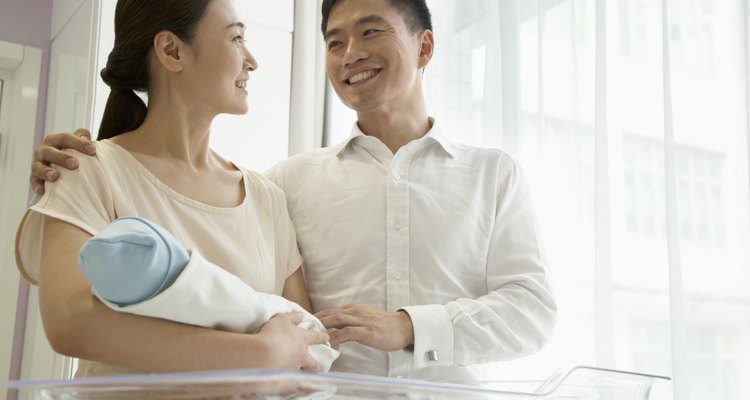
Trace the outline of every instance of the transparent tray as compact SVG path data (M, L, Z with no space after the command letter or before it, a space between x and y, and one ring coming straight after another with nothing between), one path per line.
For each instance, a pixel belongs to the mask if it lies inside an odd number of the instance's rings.
M49 400L88 399L104 400L147 399L219 399L223 400L256 399L296 399L300 400L347 399L432 399L436 400L523 399L541 399L654 400L653 387L664 386L658 393L666 393L670 386L668 377L580 366L560 370L544 381L502 382L483 382L475 386L404 379L386 378L352 374L254 370L241 370L172 374L159 374L88 378L59 381L8 381L8 389L18 391L19 399ZM659 394L658 400L672 397Z

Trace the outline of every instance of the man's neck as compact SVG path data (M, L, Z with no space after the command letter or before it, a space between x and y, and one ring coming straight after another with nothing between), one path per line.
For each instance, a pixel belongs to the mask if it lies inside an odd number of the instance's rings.
M431 123L426 113L421 113L418 115L411 115L407 113L385 113L372 112L368 113L358 113L358 125L361 131L366 135L375 137L382 141L390 150L394 154L402 147L413 140L421 138L431 129Z

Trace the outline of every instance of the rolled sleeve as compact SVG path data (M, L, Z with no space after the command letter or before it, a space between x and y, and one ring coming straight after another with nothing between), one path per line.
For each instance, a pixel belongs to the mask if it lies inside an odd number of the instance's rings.
M443 305L421 305L404 307L401 309L409 314L414 328L414 342L413 365L415 369L438 366L449 366L453 364L454 354L454 337L453 326L448 312Z

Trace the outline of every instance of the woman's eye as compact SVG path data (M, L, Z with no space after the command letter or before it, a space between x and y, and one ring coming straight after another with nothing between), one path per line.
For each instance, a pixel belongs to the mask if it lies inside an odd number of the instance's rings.
M245 40L244 37L241 35L236 35L232 40L236 42L243 42L244 44Z

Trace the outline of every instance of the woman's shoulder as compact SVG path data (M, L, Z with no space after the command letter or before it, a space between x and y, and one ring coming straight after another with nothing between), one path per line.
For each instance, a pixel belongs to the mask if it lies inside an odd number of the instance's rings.
M69 185L77 185L84 183L96 186L103 185L107 186L114 183L121 184L127 178L121 172L124 170L132 170L132 157L126 151L110 141L105 140L95 142L96 149L96 153L92 155L85 154L73 149L66 149L64 152L74 157L78 163L78 167L73 170L60 167L56 167L62 179L58 179L64 184Z
M247 194L254 203L262 208L268 207L273 210L286 210L286 198L284 192L271 180L259 172L240 167L238 167L243 174L246 184Z
M248 185L268 193L271 195L276 195L283 194L282 190L272 181L264 175L256 171L252 170L242 167L238 167L247 181Z

